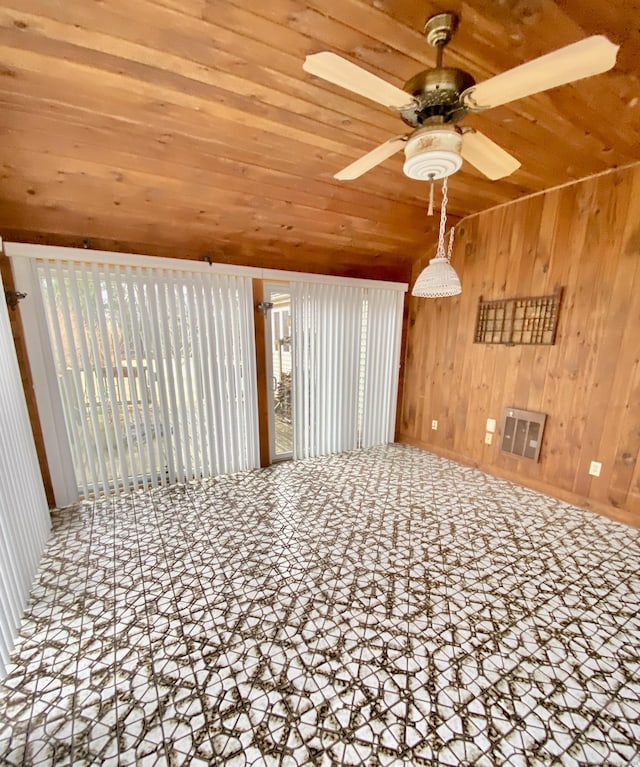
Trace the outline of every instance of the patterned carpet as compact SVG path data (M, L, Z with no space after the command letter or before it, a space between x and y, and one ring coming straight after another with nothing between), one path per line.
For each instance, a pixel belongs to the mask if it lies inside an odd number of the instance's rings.
M640 532L407 446L398 445L279 465L269 469L111 499L55 514L54 531L26 615L11 671L0 690L0 765L25 765L377 765L640 766Z

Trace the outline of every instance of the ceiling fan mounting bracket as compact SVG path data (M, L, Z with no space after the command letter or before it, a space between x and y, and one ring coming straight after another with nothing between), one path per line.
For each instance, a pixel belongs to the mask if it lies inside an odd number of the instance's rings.
M428 44L434 47L442 47L446 46L456 32L459 20L457 14L447 11L432 15L427 21L423 30Z

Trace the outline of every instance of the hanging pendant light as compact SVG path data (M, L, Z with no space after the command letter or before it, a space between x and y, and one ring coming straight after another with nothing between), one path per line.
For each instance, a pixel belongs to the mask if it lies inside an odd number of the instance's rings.
M454 237L454 227L450 232L448 253L445 252L446 206L448 201L447 192L447 177L443 182L443 194L438 245L435 257L431 259L428 265L421 273L415 283L411 295L418 297L429 297L433 298L453 296L461 293L461 285L458 275L450 263Z

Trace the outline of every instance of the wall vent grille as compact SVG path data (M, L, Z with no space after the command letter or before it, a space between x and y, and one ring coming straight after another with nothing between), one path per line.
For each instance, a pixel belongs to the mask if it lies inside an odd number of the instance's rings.
M533 411L524 410L511 407L505 408L501 434L501 451L538 462L546 418L546 414Z

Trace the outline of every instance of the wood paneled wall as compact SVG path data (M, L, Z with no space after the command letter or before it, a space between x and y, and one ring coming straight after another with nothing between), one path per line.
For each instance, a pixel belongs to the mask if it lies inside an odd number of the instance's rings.
M411 299L400 433L400 439L640 526L640 165L635 165L467 218L458 226L452 262L462 279L462 295L447 299ZM504 346L472 343L478 300L552 293L558 285L564 288L556 342L553 346ZM484 444L486 420L491 417L500 422L506 405L548 413L540 460L538 464L501 453L498 435L491 446ZM600 478L591 477L588 472L592 459L603 463ZM428 253L414 267L413 280L433 254ZM438 431L431 430L432 418L439 421Z

